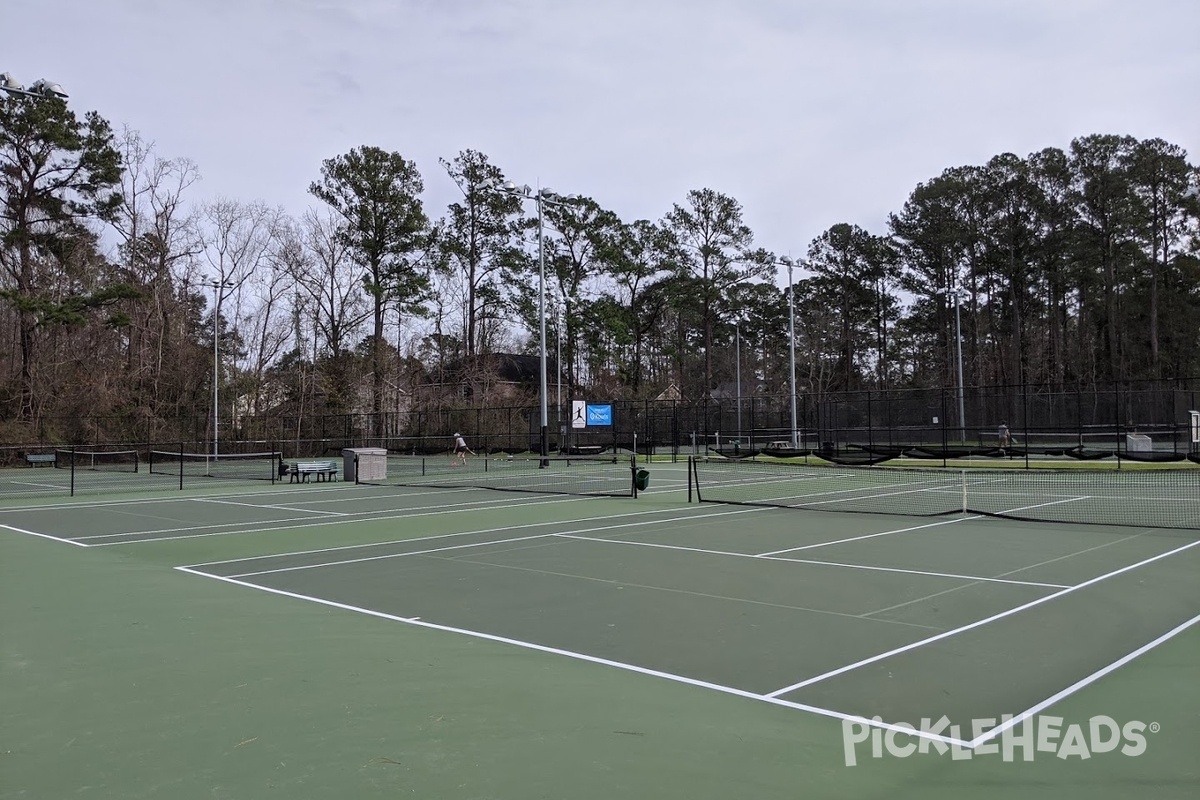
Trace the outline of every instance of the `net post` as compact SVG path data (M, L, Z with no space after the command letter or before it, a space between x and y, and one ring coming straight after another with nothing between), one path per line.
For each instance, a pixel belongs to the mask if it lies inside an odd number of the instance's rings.
M695 456L689 456L687 461L688 495L688 502L689 504L693 502L693 476Z
M964 515L968 513L968 502L967 481L966 477L967 473L966 469L961 469L960 472L962 503L962 512Z
M70 480L70 495L74 497L75 491L75 474L76 452L76 448L74 444L71 447L71 457Z
M184 489L184 458L185 446L182 440L179 444L179 487L181 491Z

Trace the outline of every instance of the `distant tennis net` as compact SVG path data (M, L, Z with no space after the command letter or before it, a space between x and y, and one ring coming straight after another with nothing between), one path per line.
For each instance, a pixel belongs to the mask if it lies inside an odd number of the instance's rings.
M139 453L135 450L111 451L89 451L65 449L56 449L53 463L56 468L65 469L137 473L139 468Z
M631 456L531 457L470 457L463 463L451 456L409 456L360 453L356 456L355 481L361 484L401 486L423 486L437 488L477 488L544 493L626 497L637 496L634 484L635 462Z
M236 453L219 455L186 453L152 450L149 459L150 473L178 477L201 477L231 480L264 480L275 481L279 479L279 467L283 456L280 452Z
M698 501L783 507L796 509L920 516L966 513L1039 521L1200 530L1200 469L1093 470L1075 469L970 469L826 466L697 458L689 461L689 483Z

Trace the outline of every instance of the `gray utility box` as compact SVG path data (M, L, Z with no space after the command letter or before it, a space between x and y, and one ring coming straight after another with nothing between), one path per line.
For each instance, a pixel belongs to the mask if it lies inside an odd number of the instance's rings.
M1126 435L1126 450L1129 452L1149 452L1153 450L1152 440L1148 435L1131 433Z

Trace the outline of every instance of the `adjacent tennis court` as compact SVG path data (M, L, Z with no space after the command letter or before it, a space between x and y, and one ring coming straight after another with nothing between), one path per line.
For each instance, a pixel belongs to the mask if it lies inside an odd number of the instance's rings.
M408 629L473 642L497 654L527 652L538 671L582 663L651 693L671 683L696 697L719 695L744 706L743 714L785 714L802 728L815 719L860 724L892 732L944 717L953 725L911 735L944 744L975 748L1130 666L1200 622L1199 471L1053 478L1049 474L793 468L783 464L710 462L647 465L653 481L646 492L629 491L630 466L611 460L533 466L497 459L458 473L441 461L392 463L391 477L368 484L276 485L250 482L236 489L38 503L10 500L0 510L0 530L47 540L170 572L163 593L204 582L233 598L255 597L347 625L363 619L377 637L403 637ZM824 728L832 752L841 754L839 727ZM391 691L422 692L400 675ZM1195 702L1195 688L1179 683L1180 697ZM831 786L847 778L827 762Z

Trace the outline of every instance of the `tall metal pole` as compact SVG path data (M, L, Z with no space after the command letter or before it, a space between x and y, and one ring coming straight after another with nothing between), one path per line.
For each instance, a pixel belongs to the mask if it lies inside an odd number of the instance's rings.
M786 264L788 271L789 340L790 382L791 428L791 445L793 449L798 448L797 435L797 397L795 367L794 301L793 280L793 264L789 258Z
M737 387L736 392L737 426L738 446L740 446L742 434L742 387L740 363L740 322L735 323L735 378Z
M213 393L212 412L213 434L213 453L214 459L219 457L219 355L218 347L219 341L219 318L221 299L221 284L214 280L212 284L214 290L213 341Z
M540 448L541 459L540 466L544 467L549 466L548 458L547 358L545 307L545 282L543 200L542 189L538 189L536 195L538 215L539 284L540 367L540 411L541 415Z
M562 391L562 367L561 363L562 343L562 328L563 316L561 312L556 314L556 374L557 382L556 413L559 432L559 442L560 452L566 449L566 435L567 429L563 422Z
M958 410L960 433L960 442L966 443L965 428L964 381L963 372L962 345L960 309L960 294L956 288L955 296L956 335L957 355L958 389Z

